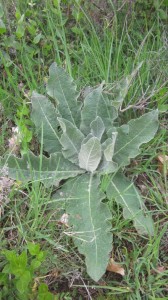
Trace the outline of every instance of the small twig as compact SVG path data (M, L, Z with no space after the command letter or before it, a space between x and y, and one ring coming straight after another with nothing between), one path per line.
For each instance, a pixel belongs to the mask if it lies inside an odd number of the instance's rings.
M119 12L127 2L127 0L125 0L122 4L116 11Z
M151 97L158 93L163 87L167 84L168 80L164 82L160 87L160 88L157 89L152 91L152 92L148 97L143 100L144 97L146 93L149 88L149 86L147 89L145 93L143 93L143 95L139 101L135 104L129 105L125 108L121 109L123 108L120 108L120 112L124 112L131 108L136 108L138 109L143 107Z
M94 2L92 2L93 5L102 12L104 13L104 11L99 5Z
M79 276L87 292L89 299L90 300L92 300L92 298L88 289L82 277L80 276Z

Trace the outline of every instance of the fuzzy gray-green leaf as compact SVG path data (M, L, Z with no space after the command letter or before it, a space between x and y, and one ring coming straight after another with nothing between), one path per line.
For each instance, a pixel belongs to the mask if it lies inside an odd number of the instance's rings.
M114 149L117 135L117 132L112 132L114 133L111 133L112 138L108 138L102 145L103 155L103 157L99 166L97 170L101 175L106 174L108 174L116 172L118 168L118 164L115 162L113 160Z
M112 161L112 160L114 153L114 149L117 136L117 132L113 132L112 134L112 138L107 139L102 146L105 158L108 161Z
M128 92L132 79L134 78L141 67L142 66L142 62L140 63L139 63L137 67L132 71L132 73L125 78L124 78L119 82L115 88L115 96L113 96L112 105L118 109L121 108L123 102Z
M67 181L62 187L56 197L56 193L54 199L58 201L66 200L66 211L69 215L69 220L70 224L69 235L73 237L75 243L78 248L79 252L85 256L85 259L88 273L93 280L98 281L102 276L105 273L109 258L109 254L112 247L112 235L110 231L111 226L107 219L111 219L111 214L108 208L107 204L100 202L105 198L105 194L99 190L100 179L96 175L88 174L83 174L77 178Z
M84 106L82 110L81 119L81 130L85 135L89 134L90 130L90 125L93 120L95 120L98 115L102 120L107 131L112 125L113 121L117 116L117 111L115 107L113 107L108 98L106 94L103 93L102 85L92 91L85 97L84 102Z
M36 156L30 152L26 154L21 158L17 158L16 156L12 155L8 157L1 159L0 163L0 167L6 171L11 178L25 182L32 181L39 181L43 182L45 186L58 185L62 179L66 179L70 177L74 177L84 172L84 171L67 160L63 156L61 153L54 153L48 158L44 156Z
M59 111L61 117L68 120L78 127L80 122L80 108L81 104L77 101L78 94L76 90L76 84L75 86L72 79L62 68L58 67L56 63L54 63L50 66L49 71L49 79L46 87L48 95L52 97L56 102L58 111Z
M91 137L85 144L82 144L79 154L78 159L79 157L79 166L84 169L91 172L95 171L100 161L101 157L101 145L99 139L95 137Z
M102 120L98 115L96 118L96 119L91 122L90 126L92 135L96 137L97 137L100 141L105 130L105 128L104 124Z
M32 112L31 117L36 127L37 132L40 142L42 141L44 145L44 150L45 150L50 153L53 153L61 150L61 146L59 142L59 135L58 128L59 124L57 120L58 114L54 106L49 100L48 98L35 92L32 95L31 99L32 105Z
M123 215L125 219L129 219L133 220L134 224L135 227L140 234L148 234L152 235L154 234L154 230L152 218L148 215L146 215L147 211L144 204L142 199L137 189L133 183L126 179L126 178L123 174L119 173L118 173L112 177L110 181L106 191L108 199L110 199L114 198L123 208Z
M110 174L116 172L118 169L118 164L115 162L111 161L107 161L104 156L102 159L102 160L99 165L97 169L97 172L102 175Z
M63 132L60 139L60 142L63 147L62 154L63 152L64 157L71 161L72 162L78 164L78 154L80 150L82 141L84 138L84 136L80 130L74 125L69 121L61 118L58 118L58 120Z
M120 166L124 166L129 164L130 163L130 159L136 157L140 152L139 147L144 143L146 143L150 141L154 136L157 131L158 127L158 110L154 110L150 112L143 115L139 118L130 121L125 125L120 126L122 127L117 128L118 133L115 145L115 149L113 158L119 165Z

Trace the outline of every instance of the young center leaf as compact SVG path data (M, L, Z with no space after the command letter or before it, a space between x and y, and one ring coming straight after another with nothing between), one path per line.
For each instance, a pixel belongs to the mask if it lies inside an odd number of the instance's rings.
M54 106L46 97L35 92L32 95L31 99L32 105L32 112L31 117L36 127L37 132L40 142L43 141L44 147L44 151L45 149L48 153L52 153L60 151L62 147L60 143L59 142L59 135L58 128L59 124L57 120L58 114L55 107ZM41 136L42 133L42 138Z
M78 154L80 150L82 141L84 138L84 136L82 132L74 125L69 121L65 119L59 118L58 119L58 120L63 132L60 139L60 142L62 146L63 147L62 152L65 158L76 164L78 164Z
M4 169L8 174L10 178L16 179L23 182L34 181L41 181L47 187L54 185L58 185L61 180L76 176L84 172L84 171L67 160L63 156L61 153L57 153L53 154L48 158L44 156L36 156L30 152L28 154L24 154L22 158L18 158L13 155L7 157L0 160L0 168Z
M91 130L91 134L96 137L97 137L100 141L105 130L105 128L104 124L102 120L98 115L96 118L96 119L91 122L90 126Z
M134 184L128 180L127 179L122 173L116 173L111 179L108 186L106 191L107 195L107 198L110 199L114 198L123 208L123 215L125 219L129 219L133 220L135 228L136 228L140 235L141 234L146 234L153 235L154 233L154 229L153 222L151 216L148 215L143 201L140 195L140 194Z
M101 175L106 174L108 174L116 172L118 168L118 164L117 163L113 161L114 149L117 136L117 132L113 132L112 134L111 132L111 138L109 138L102 144L103 156L103 157L99 166L97 170L97 171L101 173Z
M114 149L116 141L117 135L118 133L117 132L113 132L112 135L112 137L108 139L104 142L102 146L105 158L108 161L112 161L112 160L114 153Z
M57 106L57 108L61 117L68 120L78 127L80 122L80 110L81 104L77 101L78 95L77 91L76 90L76 86L73 82L72 78L66 73L64 69L58 67L56 63L54 63L50 66L49 71L49 77L48 82L46 87L47 91L47 94L53 98L56 102Z
M105 272L109 259L109 254L112 248L112 234L110 233L111 225L108 221L111 217L111 214L108 208L107 204L100 202L105 198L105 194L100 191L99 188L100 181L99 176L94 175L90 174L84 174L79 176L73 180L68 180L62 187L60 190L62 195L66 198L60 197L60 193L58 193L58 198L57 200L66 201L66 211L69 215L69 225L72 226L67 233L68 234L73 237L75 244L78 248L79 252L85 256L85 260L88 273L93 280L98 281L102 276ZM56 194L54 198L56 199Z
M99 139L95 137L91 137L85 144L82 144L79 154L78 159L79 157L79 164L80 168L82 168L88 171L93 172L95 171L100 161L101 157L101 145Z
M147 143L148 142L153 138L156 133L158 129L158 110L154 110L150 112L145 114L139 118L131 120L125 125L120 126L122 127L117 128L118 133L115 145L115 149L113 158L119 165L120 166L125 166L129 164L130 163L130 159L136 157L140 152L139 148L143 143Z

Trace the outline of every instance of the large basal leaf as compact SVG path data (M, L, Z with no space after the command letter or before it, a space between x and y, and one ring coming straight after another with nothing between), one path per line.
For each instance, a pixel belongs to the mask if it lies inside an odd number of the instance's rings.
M44 185L48 187L52 185L58 185L62 179L66 179L70 177L74 177L84 172L84 171L67 160L63 156L61 153L57 153L53 154L48 158L44 156L35 156L32 152L26 154L21 158L17 158L16 156L12 155L8 157L1 159L0 163L0 167L5 170L11 178L25 182L32 181L40 181L44 183Z
M151 216L147 215L147 211L144 204L142 199L137 189L134 184L127 180L123 174L119 173L118 173L112 177L110 181L106 191L108 199L110 199L114 198L123 208L123 214L124 218L133 220L134 224L135 227L140 234L146 234L153 235L154 233L154 229L153 222Z
M158 110L154 110L150 112L145 114L139 118L131 120L125 125L120 126L122 127L117 128L118 134L115 145L115 149L113 158L120 166L124 166L129 164L130 162L130 158L133 158L137 156L140 152L139 148L141 144L149 142L154 136L157 131L158 127Z
M89 134L90 130L90 125L92 121L96 119L98 115L102 120L106 128L106 130L110 128L113 124L113 120L116 119L117 115L117 111L115 107L113 107L108 98L103 92L102 85L92 91L85 97L84 102L84 106L82 110L81 119L81 130L85 135Z
M60 113L61 117L68 120L78 127L80 122L80 108L81 104L77 101L78 94L76 90L76 85L74 85L73 81L71 78L62 68L58 67L56 63L54 63L50 66L49 71L49 79L46 87L48 95L55 99L59 113Z
M118 110L120 109L122 105L128 91L129 87L129 83L130 83L128 79L128 77L127 77L123 79L118 83L117 83L116 87L112 89L112 105Z
M121 107L126 96L128 92L132 79L134 78L141 67L142 65L142 61L132 72L132 73L125 78L120 81L115 88L114 94L112 102L112 105L116 107L117 109L121 108Z
M99 139L95 137L91 137L85 144L82 144L79 154L78 159L79 157L79 166L82 168L88 170L86 171L94 172L96 169L100 161L101 157L101 145Z
M84 174L72 180L68 180L62 187L54 197L58 201L62 201L66 200L66 211L69 215L69 225L73 227L66 233L73 237L75 243L80 253L85 255L85 259L88 273L93 280L98 281L105 272L109 258L109 254L112 249L112 235L110 231L111 226L107 219L111 219L111 214L106 204L101 202L106 196L99 189L100 180L96 175L88 174Z
M107 161L104 156L103 157L97 169L97 172L101 175L105 175L113 173L117 171L118 169L118 164L112 161Z
M31 117L36 127L40 142L43 141L44 147L44 148L47 152L52 153L60 151L62 147L61 146L59 142L59 137L58 128L59 124L57 120L58 114L54 106L46 97L35 92L34 92L31 98L32 106L32 112ZM43 135L41 138L41 134Z
M60 142L63 147L62 154L63 152L64 157L74 163L79 164L78 159L78 154L80 150L82 141L84 138L84 136L82 132L74 125L71 122L61 118L58 118L58 120L63 132L62 136L61 134Z

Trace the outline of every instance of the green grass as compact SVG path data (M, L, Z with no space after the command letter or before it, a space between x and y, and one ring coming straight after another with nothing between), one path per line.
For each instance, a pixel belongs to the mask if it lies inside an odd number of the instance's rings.
M133 6L133 13L129 16L126 4L119 11L112 1L109 1L110 9L113 13L113 18L109 19L107 14L103 17L99 11L101 26L96 25L91 16L94 10L88 1L63 1L60 5L58 1L18 1L13 2L9 1L3 1L4 13L3 20L8 29L6 33L0 37L0 43L2 51L0 51L1 73L0 101L4 107L3 117L1 121L0 154L9 153L8 146L8 139L11 135L11 128L14 124L16 111L23 106L23 100L30 106L30 96L33 89L43 94L49 65L54 61L66 68L76 81L79 90L84 87L96 85L105 80L108 89L122 78L130 73L138 63L143 62L142 66L132 83L122 108L124 112L123 123L132 118L140 115L146 111L158 107L160 111L160 129L152 142L142 148L142 152L138 157L125 171L142 191L146 204L151 212L155 223L155 236L150 239L138 236L131 223L123 219L121 208L111 201L109 205L113 213L113 224L114 244L112 254L115 260L122 263L126 274L123 278L112 273L106 274L96 289L91 289L95 284L87 276L83 257L78 254L70 238L65 234L66 228L58 223L63 210L55 207L51 199L52 190L47 190L38 183L33 183L25 186L19 183L14 185L8 197L9 201L4 205L4 213L1 219L2 229L0 235L2 243L1 248L15 249L19 252L23 250L27 241L33 241L41 244L42 249L47 250L48 254L40 275L50 275L46 280L51 290L59 294L60 299L87 299L114 299L143 300L167 299L167 273L166 266L168 254L165 245L167 230L167 187L166 170L162 175L158 170L157 156L161 153L167 155L167 98L168 92L167 77L168 73L167 64L167 44L165 39L166 31L166 22L160 18L159 10L152 8L152 15L146 4L142 14L137 18L139 4ZM23 24L25 31L22 38L16 38L16 28L19 24L14 14L17 10L26 15ZM34 39L41 32L42 38L38 44L33 43ZM30 19L35 21L34 28L30 34L28 27L31 23ZM107 184L108 178L103 178L102 189ZM166 267L161 273L157 270L158 266ZM10 34L14 35L15 43L10 41ZM82 286L80 293L76 286ZM58 274L53 276L55 269ZM29 119L29 114L24 119ZM15 49L13 55L11 49Z

